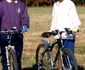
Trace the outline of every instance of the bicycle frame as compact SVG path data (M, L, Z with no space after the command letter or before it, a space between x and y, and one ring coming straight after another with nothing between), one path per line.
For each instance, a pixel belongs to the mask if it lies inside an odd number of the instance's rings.
M6 34L7 36L8 45L6 47L5 45L6 54L6 58L7 62L8 70L12 70L10 69L13 68L13 70L18 70L17 60L16 56L16 52L15 51L14 46L11 45L11 38L13 34L23 33L22 32L21 30L13 29L12 30L8 30L0 31L0 34ZM10 59L9 55L10 57L10 53L11 54L13 62L13 67L9 67L11 66L10 61L9 57ZM14 59L14 57L15 57L15 58Z
M8 70L10 70L10 66L9 68L10 65L8 56L10 55L8 53L9 49L13 49L14 51L14 46L9 45L5 47L6 53L7 62Z
M75 34L71 33L73 32L67 28L65 28L65 31L61 31L57 30L50 32L45 32L41 34L43 35L40 35L46 39L48 40L41 40L42 43L39 45L36 51L36 62L37 68L38 70L42 69L41 70L43 69L43 66L47 65L48 70L58 69L61 70L61 69L66 70L75 70L73 69L78 70L78 68L76 60L74 55L70 49L66 48L64 48L64 44L62 43L64 43L64 39L71 40L75 39ZM57 41L50 42L49 38L51 37L49 36L56 36L54 35L59 35L58 38L58 39L55 40ZM57 47L58 48L57 51L58 49L57 53L54 54L56 54L55 57L52 53L53 51L53 47ZM62 35L67 35L65 37ZM38 69L38 67L42 67L40 68ZM57 43L58 46L56 46ZM57 63L57 67L56 65ZM39 56L40 55L42 56ZM46 61L48 62L45 62Z
M9 45L5 47L6 52L6 56L7 62L8 70L10 70L10 66L9 57L9 53L8 53L10 49L14 50L15 52L14 46L11 45L11 36L13 35L9 34L7 36L8 44Z
M52 57L52 50L55 44L58 44L57 40L56 42L53 43L50 43L50 41L49 38L47 38L47 41L44 40L41 40L41 41L45 45L44 47L45 48L45 51L43 52L43 56L46 51L49 51L47 54L49 59L49 62L51 62L51 65L52 67L51 68L53 68L54 64L55 64L54 62L56 62L56 59L58 57L59 54L62 61L61 63L64 70L64 64L63 64L64 62L63 62L63 58L62 55L63 55L62 50L64 48L63 41L60 35L60 39L59 39L61 43L61 47L57 46L58 47L58 52L56 53L56 56L55 59L53 60L53 57ZM70 60L68 59L69 61L68 62L70 62ZM72 68L72 67L69 67ZM49 48L49 49L48 48ZM43 58L43 57L42 57ZM71 65L70 65L71 66Z
M51 53L52 49L56 43L56 42L52 44L50 42L49 38L47 38L47 41L43 40L40 41L46 46L44 47L45 49L43 53L44 56L44 54L46 51L50 51L46 53L48 54L47 55L49 59L48 58L49 62L52 62L50 63L53 69L54 62L53 64L53 62L52 51ZM42 57L43 59L43 55ZM48 48L49 48L49 49L48 50Z

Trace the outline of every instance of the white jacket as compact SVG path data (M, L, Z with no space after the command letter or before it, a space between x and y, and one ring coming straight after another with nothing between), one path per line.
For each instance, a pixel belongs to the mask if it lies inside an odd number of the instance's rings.
M78 29L79 29L80 24L81 24L77 14L76 9L74 3L70 0L62 0L64 1L59 4L59 1L54 3L52 15L52 19L51 28L50 30L52 31L58 29L60 30L58 31L63 31L65 27L66 28L70 28L71 30L75 28Z

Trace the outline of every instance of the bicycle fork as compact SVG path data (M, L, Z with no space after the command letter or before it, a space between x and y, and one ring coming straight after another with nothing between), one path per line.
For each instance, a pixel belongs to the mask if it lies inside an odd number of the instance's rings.
M54 63L52 53L52 51L49 51L48 54L48 58L51 69L54 69Z
M6 56L7 62L8 70L10 70L10 66L9 57L9 53L8 53L10 49L10 48L14 49L14 46L9 45L5 47L6 52Z

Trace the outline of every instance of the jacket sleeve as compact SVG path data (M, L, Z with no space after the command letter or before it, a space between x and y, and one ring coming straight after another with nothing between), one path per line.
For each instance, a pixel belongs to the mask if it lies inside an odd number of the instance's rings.
M72 23L74 29L77 28L75 29L79 29L79 28L81 24L81 23L78 16L75 6L73 6L69 11L69 17Z
M22 14L21 18L21 22L22 26L26 25L29 29L29 17L27 8L25 4L24 3L23 7L24 5Z
M52 14L52 18L51 27L50 31L54 31L56 28L56 14L55 16L56 12L55 9L56 11L56 5L55 7L56 3L54 3Z

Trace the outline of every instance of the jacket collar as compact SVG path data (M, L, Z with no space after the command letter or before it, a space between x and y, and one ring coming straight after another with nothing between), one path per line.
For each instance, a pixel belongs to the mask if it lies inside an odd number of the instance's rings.
M9 3L13 2L10 0L9 0L5 0ZM15 0L14 3L19 3L17 2L19 1Z
M62 3L67 2L71 0L63 0L60 4L58 0L57 5L64 4Z

